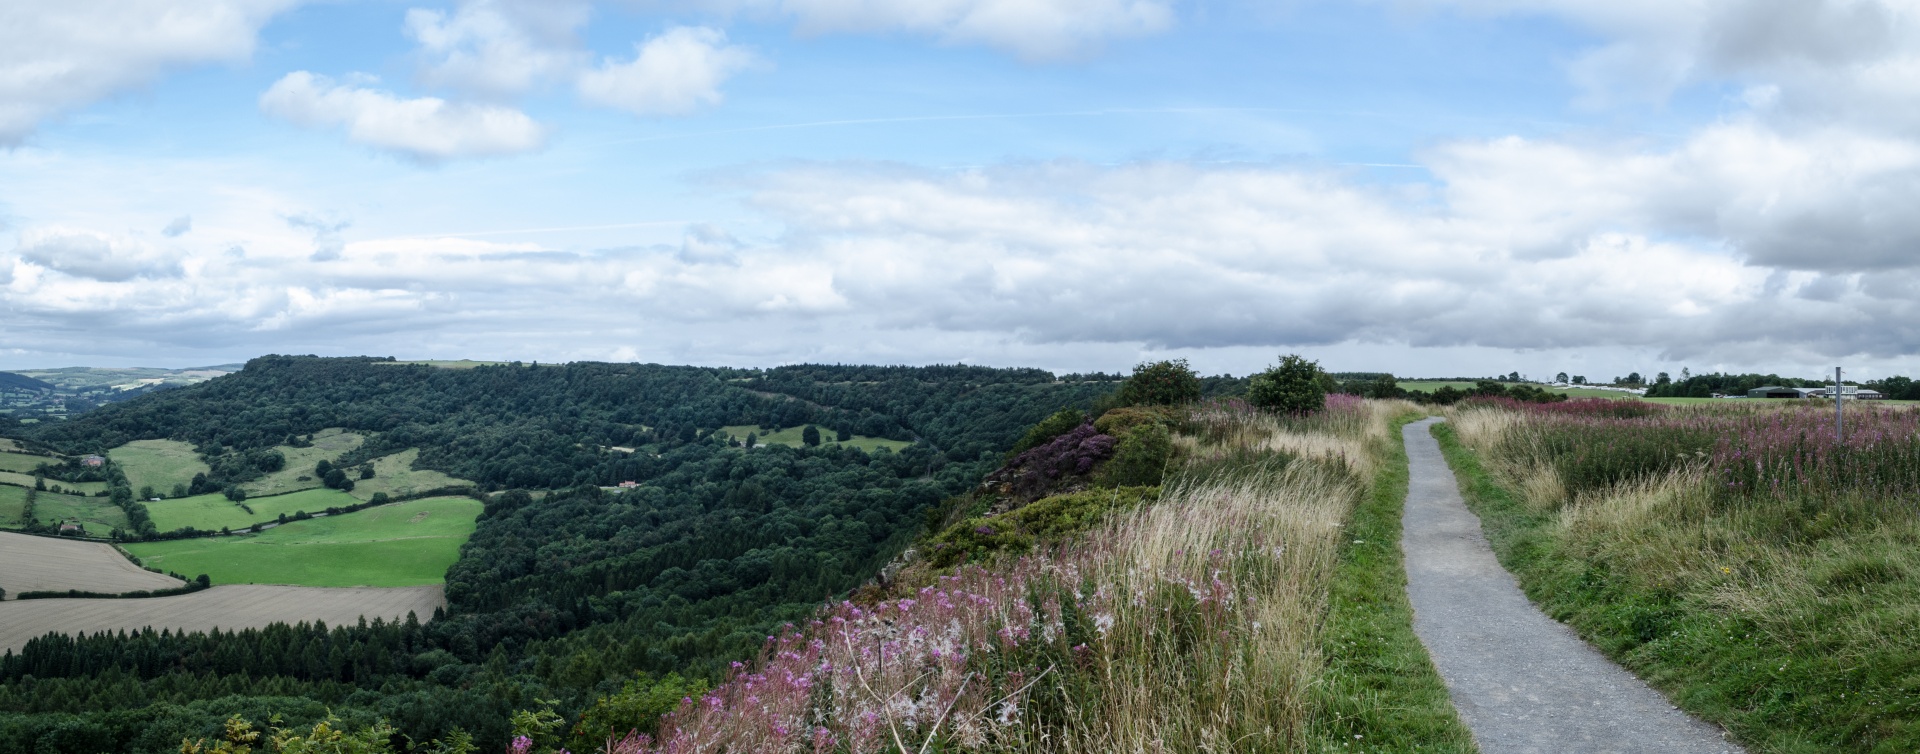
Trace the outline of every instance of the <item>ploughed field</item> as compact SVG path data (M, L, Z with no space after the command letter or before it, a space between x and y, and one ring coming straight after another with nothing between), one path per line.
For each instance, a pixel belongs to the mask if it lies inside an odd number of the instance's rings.
M10 606L14 597L23 592L76 590L100 593L115 593L169 589L184 586L184 582L134 565L107 544L57 539L5 532L0 532L0 588L5 588ZM8 613L0 608L0 634L10 630Z
M229 585L178 596L141 599L55 599L0 602L0 652L20 650L28 641L50 632L75 633L133 631L149 627L155 630L196 631L259 628L278 622L323 621L330 625L351 624L363 617L403 621L409 612L423 622L432 618L435 609L446 605L441 585L400 588L324 588L248 585Z
M473 534L482 503L462 496L424 499L371 508L352 513L291 522L258 533L130 544L126 548L150 567L186 574L208 574L215 584L253 583L316 586L417 586L443 583L447 569L458 559L460 547Z

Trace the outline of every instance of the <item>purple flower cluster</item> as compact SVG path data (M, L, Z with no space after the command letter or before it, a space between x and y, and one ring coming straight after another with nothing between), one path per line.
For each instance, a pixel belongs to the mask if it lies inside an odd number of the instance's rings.
M995 480L1008 483L1016 494L1029 497L1041 495L1056 487L1063 478L1088 475L1097 463L1113 456L1116 439L1100 432L1090 423L1086 423L1050 441L1020 454L994 475Z

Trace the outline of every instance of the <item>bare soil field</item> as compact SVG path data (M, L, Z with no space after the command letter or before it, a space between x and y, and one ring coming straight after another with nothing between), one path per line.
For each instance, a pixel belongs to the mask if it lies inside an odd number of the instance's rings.
M0 651L18 651L30 640L50 632L93 633L104 631L132 631L147 627L179 631L232 630L262 627L277 622L325 621L328 625L351 624L363 617L402 621L410 611L425 622L445 603L442 586L391 588L328 588L249 585L228 585L180 596L142 599L55 599L0 602Z
M145 570L135 565L107 544L67 540L0 532L0 587L6 590L9 601L0 605L12 606L11 598L21 592L78 590L102 593L110 593L177 588L185 585L181 581ZM11 628L6 618L0 618L0 633Z

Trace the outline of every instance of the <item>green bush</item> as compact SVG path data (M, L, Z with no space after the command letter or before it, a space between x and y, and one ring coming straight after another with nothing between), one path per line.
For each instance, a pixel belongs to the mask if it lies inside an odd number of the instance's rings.
M1129 486L1120 488L1091 490L1051 496L998 516L968 518L935 535L928 545L928 562L943 568L966 562L985 560L1001 554L1019 555L1028 551L1037 543L1051 542L1088 529L1110 514L1135 508L1158 497L1160 488L1151 486Z
M1154 486L1160 483L1173 453L1171 434L1166 427L1156 424L1142 424L1132 428L1116 447L1115 455L1102 468L1097 477L1102 486L1121 487Z
M661 716L676 710L683 698L700 698L711 688L705 680L686 680L675 672L656 680L641 672L637 678L628 681L619 693L598 699L591 708L584 712L571 733L572 744L581 751L601 750L611 740L618 740L635 731L650 736L658 735Z
M1031 427L1023 437L1012 448L1011 453L1017 454L1043 444L1069 432L1086 422L1085 414L1077 409L1068 408L1057 412Z
M1198 377L1185 359L1140 364L1135 367L1132 375L1121 387L1118 397L1122 406L1168 406L1185 404L1199 400L1202 394L1202 388Z
M1282 357L1279 363L1265 371L1252 377L1249 384L1248 399L1255 407L1290 414L1302 414L1316 412L1324 407L1326 391L1321 370L1317 363L1292 353Z
M1124 437L1135 428L1144 425L1157 425L1171 430L1179 420L1174 410L1166 407L1139 407L1130 406L1111 409L1100 416L1093 424L1100 433L1116 437Z

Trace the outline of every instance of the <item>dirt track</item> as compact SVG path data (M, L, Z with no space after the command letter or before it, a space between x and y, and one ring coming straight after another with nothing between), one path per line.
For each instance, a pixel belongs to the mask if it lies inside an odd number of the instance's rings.
M216 627L226 630L264 626L274 622L324 621L331 625L356 622L360 617L402 619L411 611L422 621L431 619L434 609L445 604L442 586L391 588L325 588L253 585L228 585L181 596L143 599L55 599L0 602L0 652L21 649L28 640L54 631L68 633L131 630L145 628L202 631Z
M5 532L0 532L0 588L4 588L9 599L21 592L78 590L100 593L115 593L176 588L185 585L181 581L145 570L133 564L107 544L46 538Z

